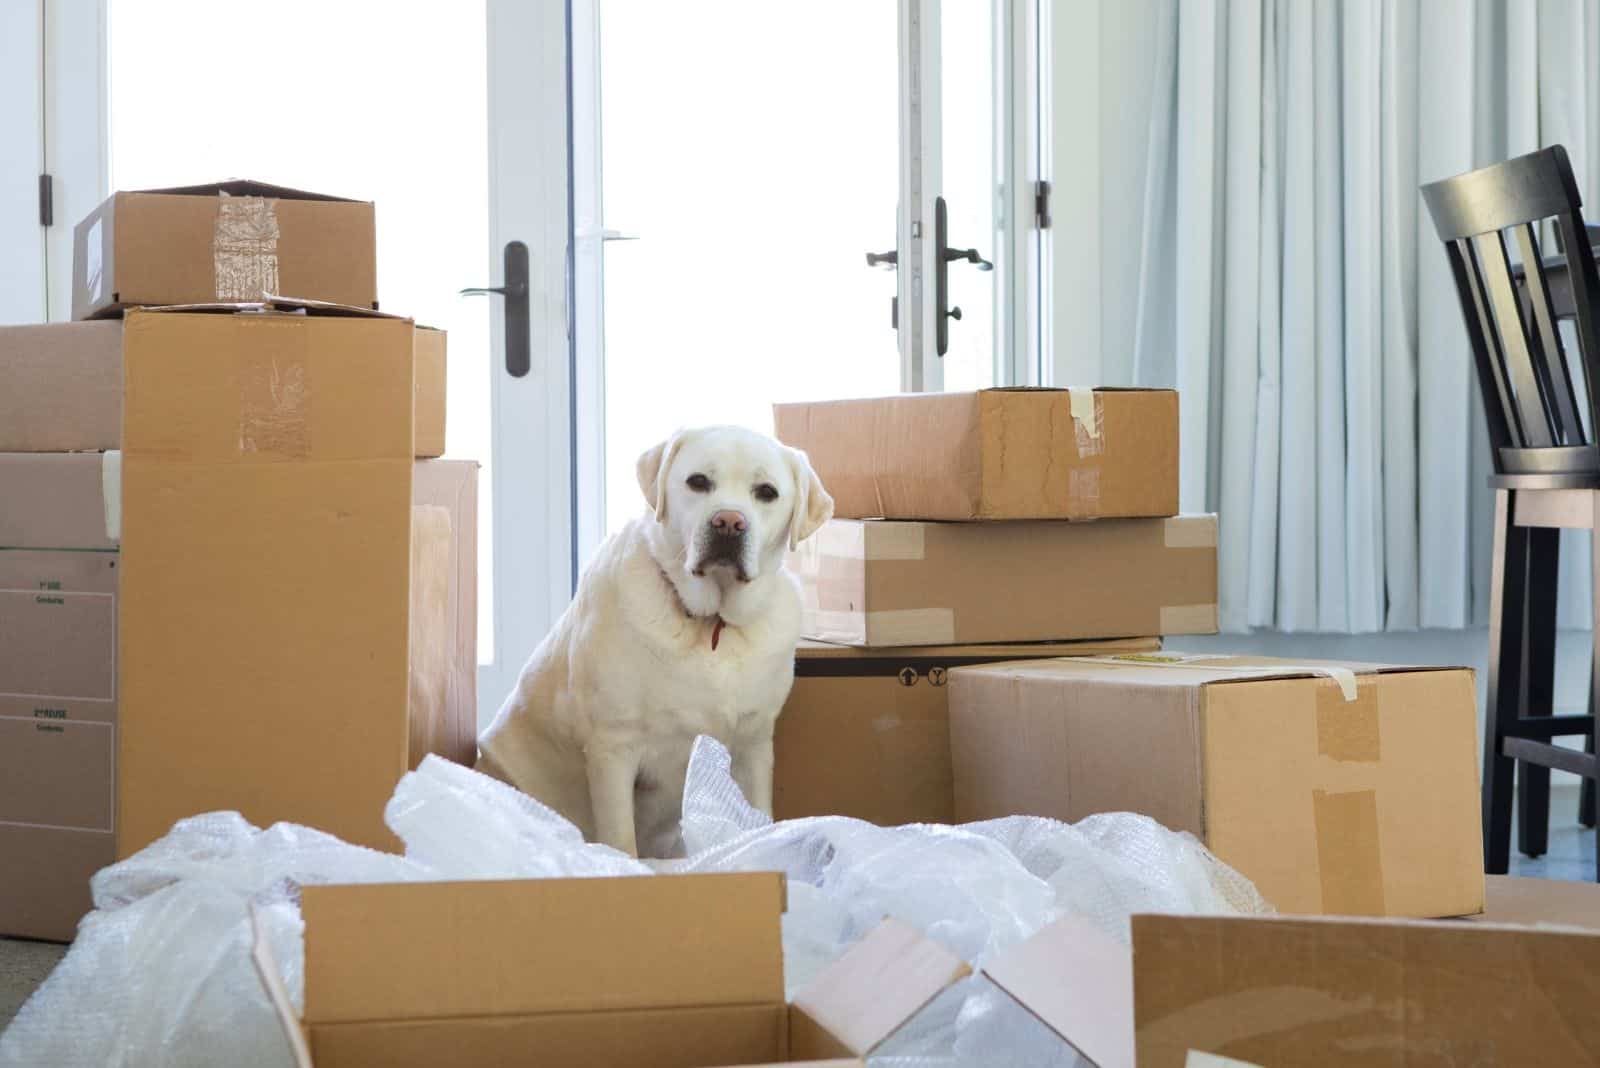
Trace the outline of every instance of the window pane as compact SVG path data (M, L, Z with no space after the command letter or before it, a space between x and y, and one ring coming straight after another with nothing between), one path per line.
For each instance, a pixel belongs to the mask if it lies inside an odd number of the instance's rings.
M866 266L864 254L895 248L898 153L897 5L843 0L783 5L732 0L687 4L640 0L604 0L601 10L603 189L606 226L640 238L606 245L605 302L607 528L616 530L643 507L633 472L637 455L681 425L734 422L769 431L771 402L894 393L899 387L899 356L890 314L895 274Z

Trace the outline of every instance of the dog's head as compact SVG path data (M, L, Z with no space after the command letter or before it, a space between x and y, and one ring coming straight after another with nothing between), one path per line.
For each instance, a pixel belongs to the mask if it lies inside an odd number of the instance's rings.
M636 466L640 487L656 518L684 554L685 568L695 576L710 577L725 585L753 580L781 566L783 553L808 537L832 516L833 502L802 452L785 446L764 435L738 427L715 427L680 431L641 455Z

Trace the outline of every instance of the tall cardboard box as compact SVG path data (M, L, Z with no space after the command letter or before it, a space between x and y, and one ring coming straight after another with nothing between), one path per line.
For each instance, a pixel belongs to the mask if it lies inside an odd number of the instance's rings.
M234 180L204 185L114 193L74 228L72 317L77 320L101 317L127 307L218 302L250 302L278 296L371 308L377 308L375 213L373 204L246 180Z
M827 642L869 647L1053 641L1212 633L1217 629L1216 518L1207 514L1159 519L1106 520L1094 523L1040 522L974 523L832 520L791 554L791 566L802 583L804 637Z
M1178 395L1170 389L1003 388L963 393L904 394L891 397L775 405L776 435L785 443L804 450L835 501L836 517L942 520L1059 519L1168 516L1178 514Z
M89 877L114 859L114 763L117 720L115 657L118 575L117 541L107 530L105 458L92 454L0 454L0 934L42 939L69 940L90 906Z
M950 754L948 675L951 668L1049 656L1096 655L1159 650L1159 638L1095 642L867 649L805 641L797 648L794 685L775 727L774 814L778 820L823 815L843 815L887 826L915 823L953 823L955 814Z
M1481 912L1484 896L1474 681L1471 670L1299 662L1243 657L1136 656L1047 660L958 669L950 674L951 737L957 820L966 821L1023 813L1073 821L1098 812L1134 811L1201 838L1216 855L1251 879L1266 899L1283 912L1424 917L1462 916Z
M781 923L786 891L781 873L322 886L304 889L305 991L303 1016L298 1020L265 943L258 941L257 964L302 1068L540 1065L544 1068L691 1068L782 1063L856 1066L937 994L971 972L962 960L901 922L885 921L786 1003Z
M0 327L0 452L56 452L120 450L121 444L123 384L121 320L106 320ZM418 325L415 342L415 456L436 457L444 453L446 426L446 332ZM292 310L303 302L277 301L275 305Z
M134 310L126 317L122 503L122 595L119 620L118 854L128 856L196 812L231 808L259 825L284 820L312 825L352 842L383 849L395 844L382 819L384 803L413 760L412 739L445 736L440 748L465 756L471 743L456 727L412 723L411 645L415 636L444 633L441 621L418 625L411 615L418 606L443 613L437 590L413 600L413 552L441 570L439 516L413 512L413 324L392 317ZM436 715L440 701L421 700L418 715Z

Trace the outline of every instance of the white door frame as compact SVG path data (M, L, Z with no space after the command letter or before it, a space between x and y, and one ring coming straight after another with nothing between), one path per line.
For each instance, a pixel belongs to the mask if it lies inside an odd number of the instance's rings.
M512 690L523 663L560 616L571 596L574 575L572 426L574 377L569 315L571 206L567 3L487 0L489 136L490 275L498 285L505 243L517 239L529 246L531 370L515 379L504 370L504 302L496 298L493 312L491 373L494 606L494 655L479 671L479 720L484 723Z
M39 219L39 177L45 171L44 92L43 71L44 3L12 3L0 5L0 142L6 147L0 153L0 250L5 250L0 256L0 323L27 323L42 320L47 314L45 229Z

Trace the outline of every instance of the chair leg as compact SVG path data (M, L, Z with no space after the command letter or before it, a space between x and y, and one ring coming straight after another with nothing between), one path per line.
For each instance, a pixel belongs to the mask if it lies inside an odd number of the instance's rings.
M1556 609L1559 574L1560 529L1532 529L1524 532L1528 543L1527 584L1526 654L1519 712L1525 716L1547 716L1553 713L1556 633ZM1548 850L1550 769L1524 762L1517 770L1518 848L1527 857L1542 857Z
M1584 779L1584 785L1578 788L1578 827L1595 827L1595 779ZM1594 665L1589 666L1589 708L1595 708L1595 674ZM1595 753L1595 735L1591 734L1584 741L1584 752Z
M1483 819L1485 868L1489 874L1505 874L1509 867L1512 797L1515 762L1502 754L1503 733L1519 714L1525 647L1528 541L1526 529L1512 523L1512 491L1501 489L1495 492L1494 547L1492 565L1489 646L1483 775Z
M1596 662L1600 662L1600 493L1590 493L1593 511L1591 518L1591 583L1592 607L1595 613L1592 631L1590 705L1594 731L1590 734L1587 748L1592 752L1596 744L1595 731L1600 731L1600 688L1595 685L1594 674ZM1591 822L1593 822L1593 797L1594 779L1585 778L1584 784L1588 791ZM1600 882L1600 843L1596 845L1596 880ZM1580 800L1580 811L1583 806Z

